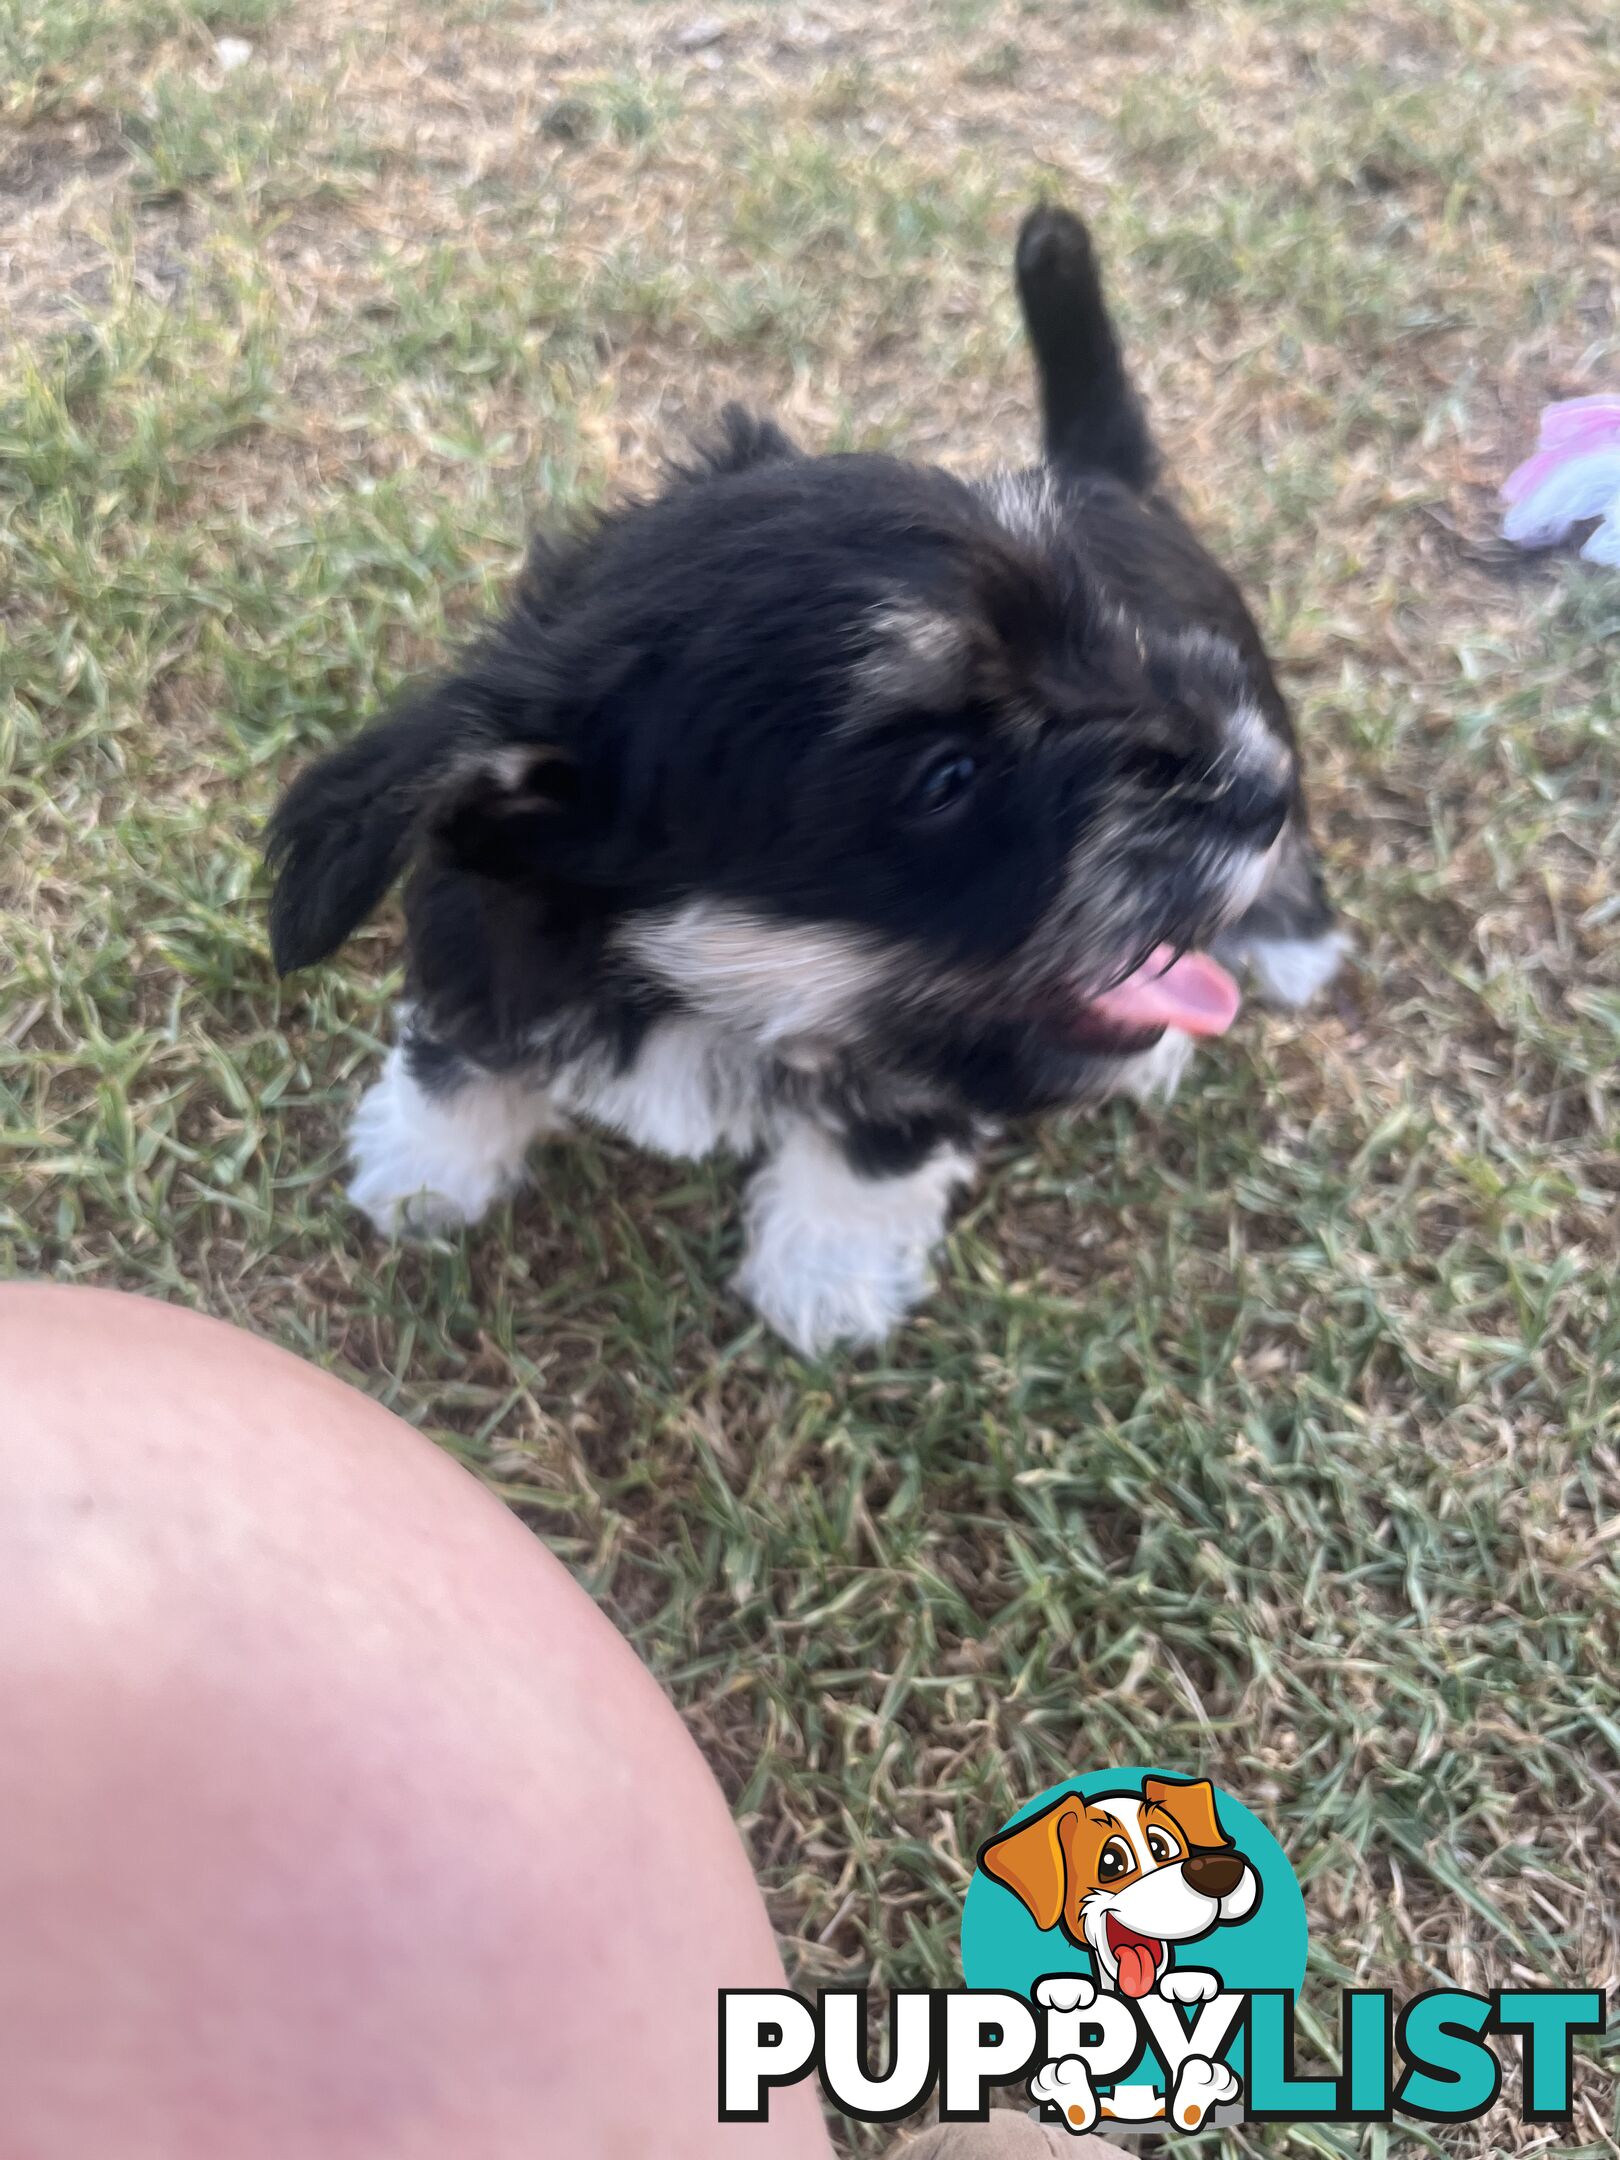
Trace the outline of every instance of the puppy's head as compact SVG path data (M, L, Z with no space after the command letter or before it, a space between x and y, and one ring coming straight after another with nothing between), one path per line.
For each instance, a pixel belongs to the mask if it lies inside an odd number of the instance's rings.
M974 489L938 471L880 457L801 458L772 430L734 418L719 451L653 501L620 510L571 547L538 555L506 620L422 699L303 776L279 810L270 842L279 873L271 923L278 965L298 967L333 949L412 863L413 960L430 1014L514 1043L575 999L614 988L633 1002L694 1010L797 1063L877 1059L966 1081L993 1110L1076 1096L1171 1024L1213 1033L1231 1017L1224 977L1197 953L1255 895L1295 790L1293 750L1251 659L1209 629L1157 626L1104 582L1094 562L1097 501L1044 474Z
M1174 1945L1198 1940L1217 1926L1249 1918L1260 1902L1260 1878L1220 1826L1210 1783L1146 1778L1139 1794L1125 1792L1086 1799L1070 1795L986 1843L978 1864L1019 1898L1043 1930L1058 1927L1070 1941L1091 1953L1099 1980L1134 1998L1150 1993L1169 1966Z

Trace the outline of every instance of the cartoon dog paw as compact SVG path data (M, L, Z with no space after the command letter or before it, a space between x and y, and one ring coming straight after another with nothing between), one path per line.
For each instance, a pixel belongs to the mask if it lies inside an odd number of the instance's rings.
M1199 2129L1214 2106L1238 2098L1241 2088L1237 2076L1227 2064L1192 2054L1184 2060L1177 2074L1169 2111L1171 2119L1181 2130Z
M1221 1981L1215 1973L1202 1969L1190 1968L1168 1971L1159 1982L1157 1992L1163 1999L1180 2004L1193 2004L1212 2000L1221 1990Z
M1039 1979L1033 1992L1035 2002L1042 2007L1061 2013L1071 2013L1089 2009L1097 1998L1097 1988L1088 1977L1076 1975L1053 1975Z
M1065 2127L1073 2134L1081 2134L1094 2128L1099 2112L1097 2098L1086 2062L1080 2056L1068 2056L1046 2063L1030 2082L1029 2090L1032 2100L1057 2111Z

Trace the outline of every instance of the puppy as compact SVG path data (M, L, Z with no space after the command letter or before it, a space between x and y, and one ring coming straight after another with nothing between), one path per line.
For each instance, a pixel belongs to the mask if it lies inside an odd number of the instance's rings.
M1047 1108L1170 1091L1196 1038L1224 1031L1239 1004L1228 966L1247 967L1265 994L1299 1003L1332 974L1340 949L1307 826L1291 719L1244 601L1156 486L1157 456L1122 363L1084 227L1060 209L1038 209L1020 234L1016 271L1045 411L1044 461L976 483L882 455L803 456L772 424L728 411L718 440L654 498L617 507L571 538L537 544L508 611L440 679L297 779L270 826L272 954L284 974L331 954L404 875L409 966L401 1035L353 1122L351 1198L382 1229L443 1230L475 1221L518 1181L530 1142L580 1116L671 1156L756 1155L739 1288L801 1352L881 1339L925 1293L952 1195L999 1124Z

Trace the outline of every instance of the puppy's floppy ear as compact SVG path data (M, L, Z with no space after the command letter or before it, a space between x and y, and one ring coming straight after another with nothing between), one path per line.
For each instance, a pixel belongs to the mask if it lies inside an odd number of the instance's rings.
M1067 1888L1066 1825L1078 1820L1082 1804L1072 1796L1064 1796L1037 1815L998 1834L980 1849L978 1863L990 1877L1013 1891L1043 1931L1054 1928L1063 1913Z
M423 840L456 867L503 883L533 872L577 788L576 770L561 754L545 746L502 743L478 735L463 703L446 704L447 691L425 697L312 766L295 781L272 818L266 850L275 874L270 913L272 957L284 975L328 957L375 909Z
M404 866L425 794L454 751L455 721L440 693L429 691L301 773L273 813L265 849L275 877L270 908L271 948L276 969L283 975L326 958L370 915Z
M1213 1787L1208 1780L1187 1781L1148 1777L1143 1780L1143 1800L1163 1807L1185 1831L1190 1845L1200 1849L1230 1848L1234 1841L1223 1830L1217 1815Z

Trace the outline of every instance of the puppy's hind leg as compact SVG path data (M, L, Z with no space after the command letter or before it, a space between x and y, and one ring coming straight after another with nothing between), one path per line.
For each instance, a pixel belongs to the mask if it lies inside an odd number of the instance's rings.
M972 1175L972 1157L952 1140L930 1135L912 1139L899 1155L877 1156L804 1120L793 1122L754 1179L746 1203L747 1245L734 1285L780 1335L806 1356L816 1356L839 1342L880 1343L931 1288L933 1255L943 1236L952 1193Z
M487 1073L407 1025L403 1039L389 1052L380 1077L362 1098L349 1133L349 1151L354 1173L348 1196L384 1234L432 1234L474 1223L519 1182L527 1149L536 1136L563 1125L543 1091L521 1077Z

